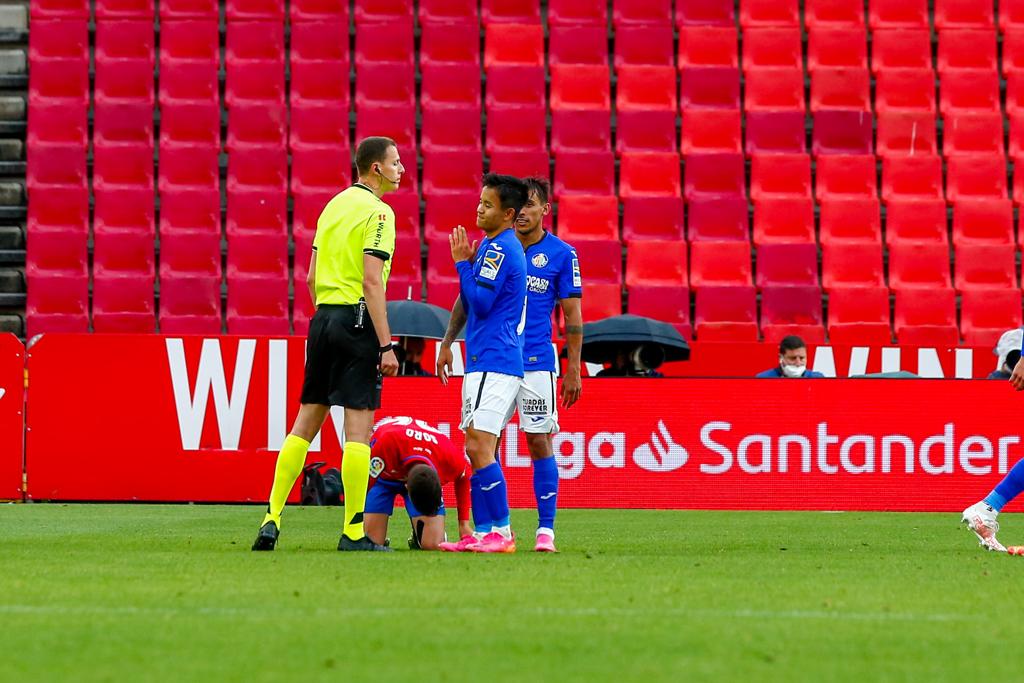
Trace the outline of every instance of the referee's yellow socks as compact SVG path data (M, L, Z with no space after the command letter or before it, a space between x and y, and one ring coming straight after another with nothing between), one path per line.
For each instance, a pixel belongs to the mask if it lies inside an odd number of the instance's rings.
M285 506L287 498L303 468L310 443L300 437L290 434L285 439L277 459L274 480L270 496L268 511L261 525L265 524L269 521L273 521L280 530L281 523L281 514Z
M344 521L343 534L354 540L358 540L364 536L363 516L369 477L370 456L371 452L369 445L356 442L345 442L344 447L341 474L345 498Z

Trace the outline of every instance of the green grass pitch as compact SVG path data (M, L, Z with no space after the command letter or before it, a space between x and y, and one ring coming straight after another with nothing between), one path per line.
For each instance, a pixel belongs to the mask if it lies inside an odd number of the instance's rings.
M4 635L0 681L79 681L555 681L956 681L973 680L997 661L1009 666L1024 631L1020 614L1024 558L985 553L952 514L776 513L560 510L558 556L532 554L532 511L515 511L513 521L524 541L515 556L450 555L399 550L389 554L341 554L335 550L340 508L289 508L280 544L275 553L257 554L248 550L263 512L257 506L0 505L0 616ZM1004 515L1004 543L1024 536L1024 518ZM409 525L397 515L390 537L404 548Z

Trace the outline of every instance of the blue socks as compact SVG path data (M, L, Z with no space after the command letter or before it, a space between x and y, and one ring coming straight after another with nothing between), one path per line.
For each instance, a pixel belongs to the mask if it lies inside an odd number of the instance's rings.
M471 501L472 513L475 531L480 534L485 534L490 532L492 528L492 524L489 509L483 492L480 487L480 478L478 474L473 474L470 479L471 493Z
M1000 483L996 487L983 501L992 507L998 512L1024 490L1024 458L1015 464Z
M510 524L510 516L505 479L499 464L495 462L477 471L473 476L480 490L480 495L486 503L486 508L489 513L492 531L507 531ZM475 508L476 501L474 498L473 503Z
M538 529L553 531L557 505L557 497L559 482L559 471L553 455L549 457L533 461L533 485L539 520Z

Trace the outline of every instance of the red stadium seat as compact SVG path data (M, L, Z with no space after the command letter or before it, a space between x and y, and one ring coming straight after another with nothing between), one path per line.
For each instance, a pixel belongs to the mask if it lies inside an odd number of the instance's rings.
M688 288L677 285L666 286L654 285L632 285L627 288L628 298L628 313L654 319L672 324L686 338L692 338L693 334L690 318L690 292Z
M1022 323L1021 309L1022 305L1021 291L1017 289L1006 289L1002 290L974 290L961 292L961 330L966 346L994 346L1005 330L1019 328Z
M876 74L897 69L932 69L932 59L930 31L927 26L916 28L889 28L875 30L872 35L872 52L871 69Z
M655 110L649 111L637 110L635 111L619 111L617 115L616 144L616 152L620 155L631 152L671 152L677 154L679 149L676 126L676 112L668 110Z
M619 195L624 199L637 196L679 196L681 188L679 156L672 152L646 152L642 153L626 153L622 155L619 169L620 183Z
M446 240L455 226L460 225L472 228L480 198L480 191L467 191L460 194L433 196L427 198L425 204L424 234L427 241L438 240Z
M289 316L287 293L288 283L286 278L282 284L275 278L264 278L249 278L233 281L229 279L226 318L228 334L261 335L288 335L291 331Z
M161 69L159 95L161 106L173 103L190 103L199 102L219 110L218 75L216 62L195 62L186 64L179 64L172 68Z
M870 75L866 69L830 68L821 67L815 70L811 75L810 107L812 111L843 109L868 112L871 108Z
M753 222L753 242L757 245L779 243L804 243L813 244L815 240L814 223L814 202L808 197L783 197L767 197L755 203Z
M347 75L350 60L348 40L347 41L348 24L336 19L325 19L314 22L300 22L291 24L291 47L289 57L293 70L297 64L315 61L340 62L344 64L344 70ZM390 61L386 59L372 59L371 61Z
M228 161L227 190L229 194L235 191L257 190L268 193L283 193L287 191L288 168L286 151L283 147L278 149L266 148L239 149L229 155Z
M678 68L695 67L726 67L737 68L739 64L738 59L737 36L734 27L714 26L683 26L679 30ZM640 27L620 30L616 35L616 51L620 49L617 43L622 39L623 33L629 31L626 37L636 36L637 51L650 50L639 45L642 40L649 45L655 42L667 27Z
M938 290L908 290L896 292L894 324L896 337L900 345L933 347L956 346L960 340L956 322L956 307L955 294L952 289Z
M586 282L591 283L610 283L620 286L622 282L622 244L616 239L614 240L581 240L573 245L578 255L580 262L585 266Z
M415 96L415 80L412 66L400 66L389 64L356 63L356 95L355 99L357 112L363 107L369 105L414 108Z
M450 310L455 301L460 295L460 285L458 279L447 279L443 280L431 279L428 277L426 280L427 302Z
M219 233L189 232L173 232L161 236L160 249L160 277L162 286L165 281L178 279L181 283L191 277L199 281L216 281L219 296L219 286L221 278L221 250Z
M735 27L734 4L728 0L676 0L676 21L680 28L689 25L709 25ZM647 0L647 2L636 4L658 5L656 1ZM635 4L638 0L633 0Z
M964 70L946 72L942 78L940 98L940 112L945 116L960 110L973 111L1000 112L1000 92L999 73L994 70Z
M810 0L806 3L804 18L806 26L812 32L827 27L839 27L848 29L863 27L865 22L864 13L864 4L855 0Z
M607 66L608 60L608 39L606 27L589 25L574 25L570 26L550 26L548 59L550 66L576 64ZM670 38L668 50L669 65L671 65L672 49Z
M738 240L746 243L750 241L749 215L746 198L742 196L724 196L718 197L696 198L690 202L688 213L688 227L689 239L694 242L701 241L713 241Z
M98 194L95 197L93 237L114 235L118 236L128 233L145 236L151 243L155 235L154 204L152 187L111 191Z
M557 198L567 194L613 195L615 190L614 154L609 152L594 152L560 153L556 155L554 193Z
M1000 2L999 13L999 23L1000 29L1004 34L1024 25L1024 4L1019 0L1006 0Z
M524 109L515 110L511 109L497 109L487 117L487 139L486 148L489 155L496 150L546 150L547 129L546 112L542 109ZM476 117L474 130L479 136L479 111L472 113ZM457 115L461 110L440 110L438 114L445 115L450 111ZM424 108L424 130L428 111ZM459 125L469 125L469 121Z
M892 336L888 289L884 287L866 288L855 287L851 288L835 288L829 291L829 318L828 331L830 342L834 345L862 345L879 346L892 344Z
M48 332L59 332L82 333L88 332L89 324L89 310L88 275L54 275L26 273L27 290L25 327L26 337L30 339L36 335Z
M480 28L475 18L448 23L430 22L421 24L421 32L419 58L421 67L427 64L456 63L463 64L471 64L479 68L480 60Z
M803 70L803 57L801 32L798 25L788 27L752 28L743 31L743 67L745 71L759 70L763 68L796 69Z
M482 159L479 152L467 151L463 152L437 152L425 153L423 157L423 196L429 196L479 192L482 180Z
M226 16L229 21L264 20L284 21L284 5L274 0L226 0ZM125 0L117 0L122 2Z
M94 149L93 180L93 189L95 194L121 188L143 188L152 191L154 170L152 147L126 145L109 146Z
M695 154L688 156L685 160L684 185L684 195L688 202L699 197L730 195L741 197L745 195L745 167L743 154Z
M1008 77L1012 73L1021 71L1024 67L1024 24L1014 25L1006 30L1003 35L1001 70L1004 75Z
M700 342L720 342L758 341L759 331L757 323L757 312L756 291L753 286L726 286L724 287L703 287L697 291L695 299L694 333Z
M152 106L154 100L153 65L152 61L138 60L127 60L116 65L110 64L97 64L96 73L94 99L97 106L127 101L144 102Z
M995 71L998 67L996 44L996 33L994 29L978 30L963 30L951 29L940 32L937 62L937 71L944 76L947 72L964 69L975 69Z
M159 11L161 22L161 33L167 25L174 21L192 19L217 19L220 4L215 0L161 0L159 4Z
M270 64L246 63L228 67L224 101L228 108L236 105L249 103L258 105L284 107L285 103L284 76L284 63Z
M801 286L799 287L768 287L763 290L761 302L761 327L766 343L777 343L787 336L795 334L812 344L825 342L820 288L816 286Z
M479 112L481 108L481 93L479 68L476 64L464 63L430 63L421 65L421 90L420 103L422 110L449 108L474 108Z
M1014 242L1013 219L1013 204L1008 200L973 200L965 199L955 205L953 211L953 241L956 246L971 244L1002 245L1011 249Z
M393 139L401 152L408 157L414 156L416 149L416 109L398 105L359 105L356 114L356 141L371 135L385 135ZM415 185L416 173L407 173L403 181Z
M116 145L128 145L145 147L151 151L153 147L153 108L150 103L143 101L122 101L99 104L94 108L93 147L98 148ZM73 114L68 122L74 124ZM217 124L219 134L219 118Z
M35 25L35 20L68 19L89 19L89 3L84 0L34 0L29 6L31 18Z
M151 235L124 233L116 236L110 235L96 239L94 249L93 288L92 294L93 314L93 328L95 332L148 333L155 331L154 285L155 279L153 240Z
M86 149L77 145L48 145L30 146L27 151L28 169L26 179L26 188L31 202L35 193L41 190L66 190L79 191L86 188Z
M259 106L246 104L233 107L229 113L226 149L230 152L240 149L254 147L282 147L285 143L285 130L287 119L287 113L283 108Z
M929 24L927 0L869 0L869 24L872 29L887 28L928 28Z
M421 0L418 4L419 20L421 27L428 25L458 23L469 21L477 23L479 14L478 7L479 3L475 0Z
M353 14L356 26L361 27L365 24L374 24L384 22L405 22L411 25L414 19L414 10L412 0L397 0L396 2L382 3L371 0L356 0Z
M480 112L476 109L463 109L448 108L444 109L425 109L422 114L421 129L421 149L424 154L436 152L474 150L480 152L482 145L481 137Z
M887 203L896 196L902 196L920 198L943 198L942 167L942 159L936 156L893 156L883 158L882 187L882 200Z
M253 234L286 235L288 227L287 216L287 197L282 194L266 194L254 192L236 192L228 195L225 230L229 243L237 236L245 238Z
M618 200L615 196L607 195L602 196L578 195L563 196L558 203L557 224L558 234L562 239L574 243L578 241L590 239L603 240L619 240L619 219Z
M810 32L808 43L808 71L813 72L821 68L835 68L863 70L867 68L867 39L863 28L842 27L834 28L824 26L816 28Z
M690 286L698 291L705 287L736 286L746 286L752 283L751 251L749 243L741 241L695 241L691 243L690 264Z
M549 178L551 173L550 168L550 158L547 152L542 150L533 151L497 151L490 155L490 162L489 171L498 172L523 177L538 175Z
M761 68L746 71L744 107L746 111L772 110L805 111L804 88L804 78L802 69L780 68Z
M350 183L352 177L351 164L347 155L338 154L336 149L331 147L295 149L292 153L291 180L291 190L293 195L317 195L340 191ZM276 196L269 198L276 201Z
M825 290L830 292L835 288L864 287L885 287L883 260L881 242L874 243L824 243L822 250L822 285Z
M497 65L544 66L544 27L540 24L491 23L485 27L485 40L484 65L485 69Z
M594 3L590 0L549 0L548 7L548 21L551 26L566 25L591 24L606 28L608 19L607 5Z
M666 240L685 240L683 201L681 197L675 197L634 197L623 200L623 240L630 241L647 239Z
M744 29L762 26L799 26L800 22L799 15L799 9L797 0L784 0L780 1L762 0L740 0L740 26Z
M94 58L98 68L102 65L116 68L129 61L147 62L151 67L155 64L154 47L154 33L151 13L149 22L138 18L131 20L110 20L99 22L96 29L96 44Z
M748 156L760 153L805 153L806 146L805 114L801 111L751 111L746 114L746 152Z
M958 155L949 158L947 164L947 200L954 204L965 198L988 198L1003 199L1007 198L1007 169L1005 160L1002 155Z
M31 102L45 102L69 108L87 108L89 103L89 86L88 61L84 59L48 59L39 61L31 65L32 72L29 83L29 98Z
M306 103L298 105L293 101L290 114L289 145L292 151L310 147L321 149L331 147L336 154L350 156L349 127L349 114L347 105L340 106L329 103Z
M637 285L687 286L687 246L685 241L641 240L629 242L627 251L625 281L627 288ZM588 259L583 263L589 263Z
M199 233L217 236L218 256L221 227L220 194L212 190L186 190L184 191L161 194L160 231L161 242L172 234L183 234L192 235ZM217 262L219 274L219 255ZM163 267L163 258L161 258L161 267Z
M711 108L740 109L740 73L738 69L730 67L688 67L680 71L680 108L685 110L698 107Z
M970 28L991 28L994 24L993 6L966 0L935 0L935 28L941 32L947 29Z
M742 153L741 110L715 109L690 109L683 115L680 148L683 155L706 153Z
M159 320L160 332L164 334L220 334L222 330L221 311L221 277L196 277L193 273L180 277L161 277Z
M610 117L607 112L592 110L563 110L551 112L551 151L556 154L567 152L603 152L609 150L611 137ZM664 112L673 117L673 134L675 112ZM537 110L543 115L545 110L541 107Z
M625 25L671 24L672 18L672 0L613 0L613 23L616 29L620 28Z
M939 290L951 288L949 251L947 244L937 243L925 243L911 244L899 242L891 245L889 253L889 275L890 287L894 290L919 289L926 290Z
M602 319L622 314L622 290L620 284L602 283L587 284L585 280L583 288L582 306L584 319L589 321Z
M879 117L895 111L914 111L934 114L936 110L935 85L935 76L931 69L895 69L882 71L877 74L875 104L875 109Z
M887 211L886 242L890 248L897 244L948 244L946 203L939 197L897 197L888 202Z
M486 107L489 112L498 107L545 107L545 70L540 67L502 66L487 69ZM606 74L605 88L608 87Z
M327 21L333 22L337 21L347 26L349 22L349 3L345 0L293 0L290 4L290 20L293 28L300 23L311 23Z
M815 156L832 154L853 155L868 155L872 154L873 120L870 111L841 111L821 110L814 113L814 121L812 151Z
M1015 248L1011 245L985 244L957 244L956 249L956 257L954 286L958 291L977 290L1001 290L1010 289L1019 290L1015 257Z
M541 19L539 0L482 0L481 7L481 21L485 26L495 22L526 23L539 23Z
M816 244L779 243L762 245L757 248L756 265L756 284L758 288L777 286L818 286L818 253Z
M767 154L752 156L751 169L750 198L755 204L763 198L772 197L811 197L811 180L810 157L804 154Z
M618 70L618 80L616 104L617 111L642 110L665 110L676 111L676 95L675 88L676 72L673 67L663 66L625 66Z
M874 155L845 155L835 154L819 156L817 163L816 186L816 196L820 202L826 199L850 197L877 197L878 192L877 187L876 161Z
M931 157L938 153L934 114L926 111L891 111L884 114L879 114L877 126L877 155L883 158L902 155Z
M845 198L824 200L820 201L820 231L819 238L823 246L829 244L868 243L873 244L881 242L880 204L877 197Z
M190 62L211 63L215 64L219 62L219 37L215 13L212 18L185 19L162 22L160 33L160 66L162 71L168 67ZM161 6L167 3L161 2Z

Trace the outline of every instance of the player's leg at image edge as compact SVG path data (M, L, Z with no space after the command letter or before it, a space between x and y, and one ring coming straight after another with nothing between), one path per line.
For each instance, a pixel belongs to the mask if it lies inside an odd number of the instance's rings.
M1005 547L995 538L999 528L997 517L1003 507L1024 491L1024 459L1015 464L1000 483L982 500L964 510L962 520L978 538L981 546L991 551L1004 552L1019 555L1024 554L1024 547L1018 546Z
M554 542L554 522L556 513L559 478L558 468L554 456L533 460L533 485L538 513L538 526L534 551L539 552L557 552Z

